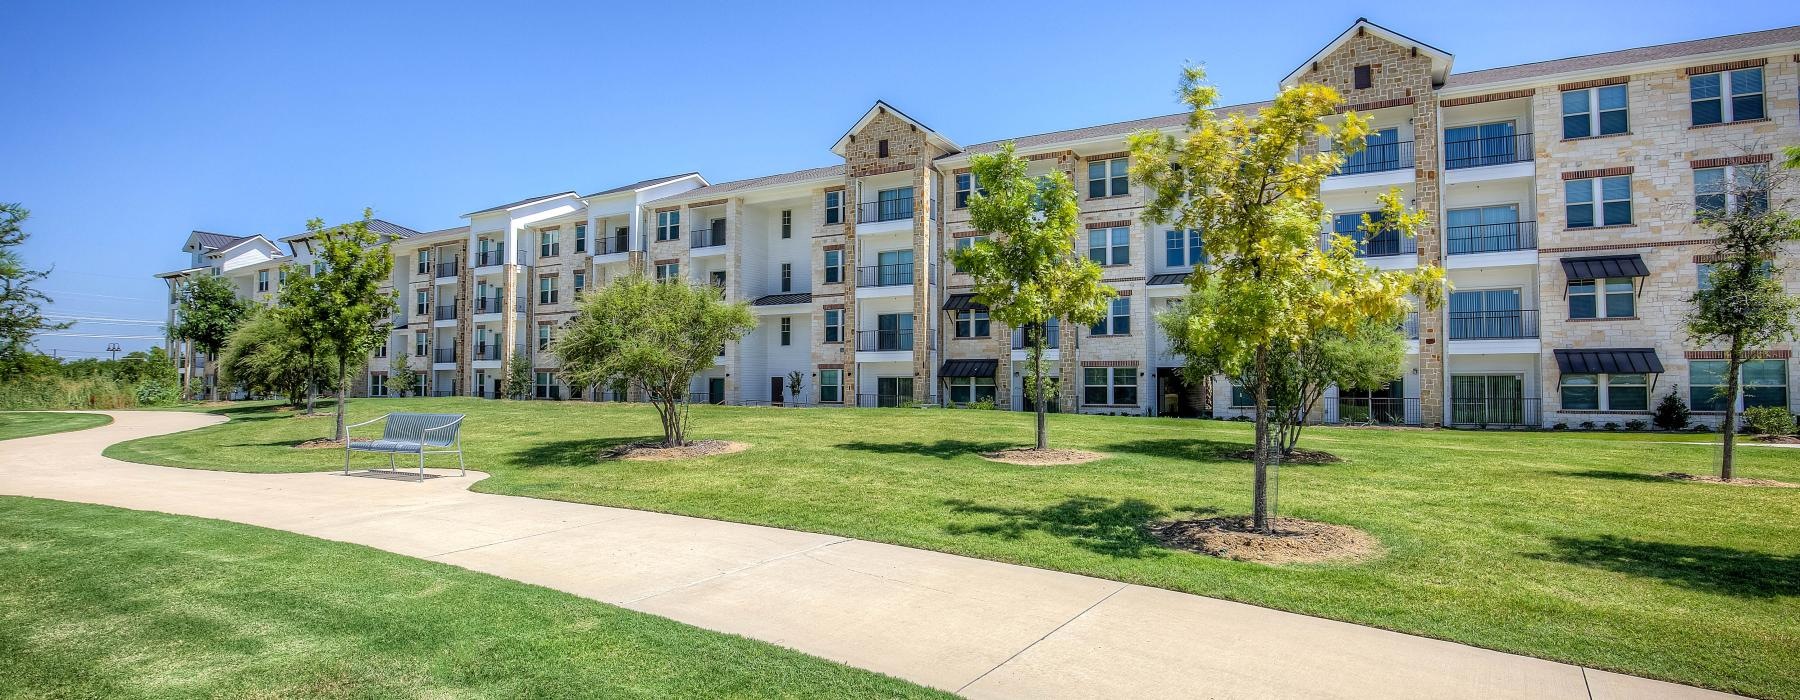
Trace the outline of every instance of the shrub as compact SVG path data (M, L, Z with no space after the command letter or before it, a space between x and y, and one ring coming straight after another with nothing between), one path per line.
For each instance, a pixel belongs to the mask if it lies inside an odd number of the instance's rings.
M1583 430L1592 430L1596 428L1596 424L1592 421L1582 421L1578 426Z
M996 410L997 407L994 398L983 398L966 405L966 408L977 410Z
M134 395L139 406L157 406L175 403L178 397L178 386L156 379L150 379L138 384Z
M1649 429L1650 423L1641 419L1628 420L1624 425L1625 429L1632 431L1644 431Z
M1697 433L1708 433L1713 432L1713 428L1705 423L1696 423L1691 427L1690 431Z
M139 402L131 385L108 377L88 377L77 379L42 376L30 376L0 384L0 409L111 409L135 407Z
M1768 435L1793 435L1796 431L1795 416L1784 407L1772 406L1762 406L1746 409L1743 414L1745 425L1749 432Z
M1610 431L1616 431L1620 427L1618 423L1609 421L1604 424L1604 429Z
M1552 427L1553 430L1567 430L1569 427L1566 422L1556 422Z
M1674 386L1670 393L1664 396L1656 408L1653 418L1653 422L1658 429L1672 431L1681 430L1687 427L1691 417L1691 412L1687 404L1680 394L1679 387Z

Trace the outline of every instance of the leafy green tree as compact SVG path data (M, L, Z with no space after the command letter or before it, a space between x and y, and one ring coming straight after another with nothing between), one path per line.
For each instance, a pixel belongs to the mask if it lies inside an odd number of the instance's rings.
M208 368L209 373L218 373L217 362L219 354L250 310L250 302L239 299L230 281L220 276L207 275L195 278L183 285L178 305L176 322L172 330L175 336L189 341L212 361ZM209 389L209 398L216 399L218 394L217 381Z
M419 389L416 375L413 370L410 355L402 352L393 355L390 361L387 386L390 392L395 392L402 397L413 395Z
M42 315L40 305L51 303L51 299L35 288L34 283L46 277L48 272L28 269L16 250L29 236L21 226L31 213L18 203L0 203L0 374L22 375L32 338L39 332L69 328L70 323L51 323Z
M535 386L534 369L528 355L523 352L515 352L511 357L508 363L504 391L507 398L514 400L526 400L532 398Z
M591 386L622 378L641 386L658 412L664 431L664 446L685 446L689 427L687 393L693 377L714 365L721 348L745 336L756 324L747 303L725 303L716 287L679 281L656 282L634 274L585 293L563 335L552 343L551 352L561 360L563 374L573 386Z
M368 229L373 211L365 209L362 220L329 228L316 218L308 222L308 232L318 241L318 270L312 274L299 276L294 302L289 304L285 287L282 302L288 304L291 322L322 357L330 360L336 402L334 439L344 441L349 375L361 369L370 352L388 338L396 295L381 288L392 274L393 258L389 245ZM290 283L297 279L290 273Z
M303 405L317 382L323 381L329 387L333 368L326 360L328 352L314 352L288 324L289 316L276 309L256 310L234 331L218 359L221 381L243 387L249 394L261 396L282 396L295 406Z
M1072 183L1060 170L1036 179L1027 175L1028 164L1008 141L997 152L973 156L970 167L979 189L968 199L972 226L991 235L990 240L953 252L951 259L956 268L972 276L974 297L989 308L990 317L1027 332L1029 391L1036 409L1036 449L1047 449L1048 402L1045 326L1055 319L1086 326L1098 322L1117 291L1101 282L1101 267L1076 251L1079 209Z
M1711 245L1712 259L1708 283L1690 297L1691 308L1685 320L1688 336L1695 345L1724 344L1726 355L1726 383L1721 392L1727 405L1723 421L1720 478L1733 479L1742 367L1751 350L1794 338L1800 313L1800 298L1788 293L1781 284L1787 267L1783 256L1789 244L1800 240L1800 221L1791 210L1794 203L1789 199L1769 200L1786 191L1790 178L1780 171L1739 166L1733 181L1727 184L1723 206L1700 208L1697 225L1716 236Z
M1276 355L1312 341L1328 329L1348 333L1364 322L1397 328L1412 307L1409 294L1435 306L1443 297L1442 271L1434 266L1417 272L1375 271L1354 256L1355 241L1338 235L1322 250L1317 235L1327 214L1317 195L1321 182L1341 165L1345 154L1361 151L1368 131L1366 120L1349 111L1335 127L1327 123L1344 101L1332 88L1308 84L1285 89L1256 116L1214 114L1218 91L1205 83L1202 69L1189 67L1182 77L1182 100L1193 109L1183 136L1144 132L1131 136L1131 177L1150 191L1143 218L1201 232L1206 264L1191 275L1185 325L1167 329L1191 351L1190 360L1243 379L1253 395L1255 428L1253 518L1256 530L1269 533L1268 468L1280 455L1271 434L1271 390L1276 384ZM1364 232L1391 231L1408 236L1425 223L1421 214L1406 211L1397 192L1383 194L1381 219L1364 218ZM1334 145L1329 151L1314 150L1321 137Z

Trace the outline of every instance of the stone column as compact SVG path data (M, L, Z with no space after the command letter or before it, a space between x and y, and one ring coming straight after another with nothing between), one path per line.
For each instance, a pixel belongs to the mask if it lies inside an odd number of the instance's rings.
M1415 177L1416 209L1426 216L1426 226L1416 237L1417 254L1420 267L1442 265L1443 256L1438 158L1437 100L1434 92L1425 91L1414 103ZM1444 336L1444 309L1422 310L1419 315L1420 338L1418 360L1421 420L1425 426L1439 425L1443 422L1446 398L1445 384L1446 362Z

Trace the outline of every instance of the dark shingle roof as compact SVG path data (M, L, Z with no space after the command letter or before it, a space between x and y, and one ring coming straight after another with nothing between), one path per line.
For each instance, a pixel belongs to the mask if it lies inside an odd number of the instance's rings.
M1444 88L1449 89L1521 79L1536 78L1555 74L1626 65L1630 64L1800 41L1800 26L1782 28L1622 50L1449 75Z
M812 299L811 293L787 293L785 294L772 294L761 297L752 302L752 306L766 306L810 303Z
M676 180L687 177L699 175L699 171L694 171L675 175L651 178L586 195L583 197L593 197L637 190Z
M369 230L379 234L383 234L398 238L407 238L421 234L418 231L380 219L372 219L369 224Z
M714 184L654 200L661 201L677 197L685 199L699 199L768 186L772 186L832 177L843 175L844 165L836 165Z
M1191 113L1184 112L1175 114L1101 125L1092 126L974 144L964 148L962 152L941 157L946 158L957 155L981 153L995 151L1005 142L1012 141L1020 150L1051 144L1114 136L1124 136L1141 130L1173 128L1185 125ZM1220 115L1255 112L1272 103L1268 101L1218 107L1214 111Z
M192 232L196 238L196 242L207 249L220 250L230 247L250 238L249 236L237 236L196 230Z
M527 198L467 213L461 216L468 217L480 214L503 210L543 200L566 195L576 195L574 191L559 192Z
M421 233L416 235L425 236L429 236L441 234L467 234L470 230L470 226L460 226Z

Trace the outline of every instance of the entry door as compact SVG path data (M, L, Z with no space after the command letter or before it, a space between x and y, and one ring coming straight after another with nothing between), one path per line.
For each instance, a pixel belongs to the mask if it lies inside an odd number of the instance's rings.
M877 379L877 405L881 407L897 407L913 399L913 377L881 377Z
M770 400L772 405L780 406L784 404L785 382L785 378L780 376L770 377Z
M708 397L709 403L716 404L725 404L725 382L724 378L709 378L708 383Z
M1523 423L1523 379L1518 375L1453 375L1452 380L1452 423L1468 425L1518 425Z

